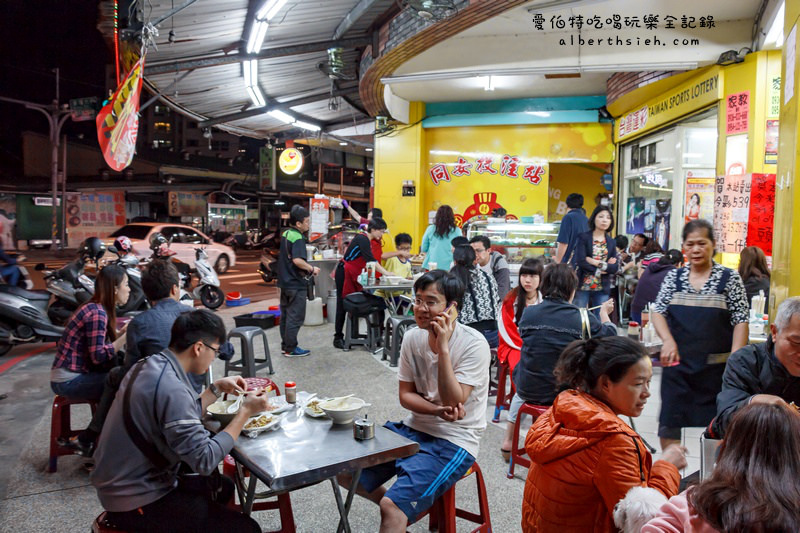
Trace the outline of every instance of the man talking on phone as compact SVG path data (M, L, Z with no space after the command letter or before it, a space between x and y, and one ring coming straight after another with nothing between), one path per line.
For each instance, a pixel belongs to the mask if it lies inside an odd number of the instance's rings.
M456 483L473 464L478 453L480 439L486 425L490 356L489 345L481 333L456 321L459 306L465 288L460 280L448 272L436 269L421 276L414 284L414 317L418 327L408 330L403 337L398 371L400 404L411 412L403 422L386 422L385 427L418 443L421 449L415 455L366 469L362 473L357 493L379 504L381 513L381 532L402 532L433 504L436 499ZM381 486L395 475L398 479L388 490ZM339 481L350 484L345 475Z

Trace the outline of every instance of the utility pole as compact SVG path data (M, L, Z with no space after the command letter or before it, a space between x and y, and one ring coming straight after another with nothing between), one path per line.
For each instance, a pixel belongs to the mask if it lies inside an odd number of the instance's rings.
M48 105L0 96L0 101L4 101L23 105L27 108L41 112L47 118L50 129L51 159L52 212L51 245L52 250L57 249L58 229L58 216L57 212L58 202L58 153L60 145L60 132L63 125L70 116L70 112L66 103L62 107L56 99ZM56 69L57 79L57 94L58 92L58 69Z

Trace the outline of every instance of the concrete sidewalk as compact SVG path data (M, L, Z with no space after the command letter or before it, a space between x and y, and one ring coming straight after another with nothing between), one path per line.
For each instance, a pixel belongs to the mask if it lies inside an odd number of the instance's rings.
M49 387L49 372L54 350L46 347L42 352L25 359L0 375L0 395L7 394L7 398L0 401L0 508L0 531L50 532L55 531L87 531L93 519L102 511L83 465L85 460L77 456L61 457L58 463L58 473L46 473L52 397ZM373 405L368 411L369 417L379 422L402 419L407 412L398 404L396 372L364 350L345 352L331 348L332 325L326 324L318 327L304 327L300 333L300 345L313 351L305 358L284 358L279 351L280 341L277 327L267 330L275 373L272 379L282 387L284 381L295 380L299 389L332 396L355 393ZM484 474L488 492L493 530L500 532L520 531L521 505L526 469L518 467L515 479L506 479L507 465L503 462L499 450L505 426L505 413L500 424L491 423L494 399L490 397L490 406L487 410L488 425L482 440L478 461ZM330 484L323 483L291 493L291 497L298 531L307 532L335 531L337 514ZM356 497L350 515L354 532L376 532L379 524L379 510L371 503ZM658 373L654 380L653 395L642 418L637 419L637 427L653 445L657 446L655 419L658 409ZM478 510L474 481L470 478L458 485L457 496L458 504L472 510ZM222 308L219 312L228 327L233 327L233 316L266 308L265 302L235 308ZM279 521L277 511L264 511L253 514L266 531L278 529ZM78 409L72 416L77 426L85 426L89 416L88 409ZM30 345L24 349L18 348L0 360L0 366L31 350ZM212 369L216 376L222 376L224 365L217 360ZM427 521L410 527L409 531L427 531ZM459 532L472 530L468 523L459 520ZM700 446L695 444L693 453L696 457Z

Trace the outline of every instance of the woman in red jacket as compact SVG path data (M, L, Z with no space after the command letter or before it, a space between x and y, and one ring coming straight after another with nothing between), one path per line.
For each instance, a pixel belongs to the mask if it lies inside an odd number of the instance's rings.
M503 302L500 316L498 320L499 343L498 350L498 359L501 363L508 362L510 376L519 360L522 343L518 327L518 323L526 307L538 304L543 300L539 288L544 266L540 259L529 258L524 260L520 267L518 286L508 293ZM509 460L516 418L523 401L519 396L515 394L510 405L505 436L501 448L501 452L505 460Z
M542 532L617 532L612 517L614 507L633 486L646 486L655 488L669 498L679 491L679 468L686 467L685 450L674 444L665 449L660 460L654 463L640 436L620 419L620 415L635 417L640 415L650 394L649 387L652 371L650 359L640 344L625 337L605 337L571 342L560 356L555 372L558 381L572 388L560 393L550 409L537 420L527 435L526 448L532 462L526 483L522 511L522 528L525 533Z

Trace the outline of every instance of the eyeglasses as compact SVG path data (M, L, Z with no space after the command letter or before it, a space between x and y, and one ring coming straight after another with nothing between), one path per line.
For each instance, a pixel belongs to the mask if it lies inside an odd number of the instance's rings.
M203 341L201 341L203 345L210 349L214 351L215 357L218 357L222 354L221 345L220 348L215 348L211 346Z
M445 302L433 301L428 301L426 302L418 298L414 299L414 307L424 308L430 310L437 306L442 306Z

